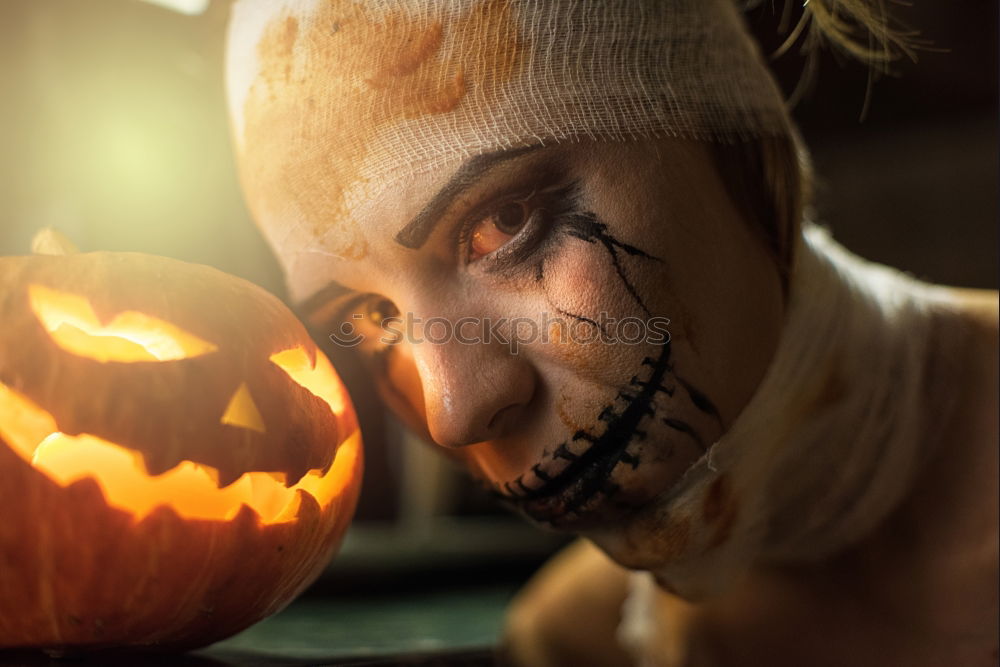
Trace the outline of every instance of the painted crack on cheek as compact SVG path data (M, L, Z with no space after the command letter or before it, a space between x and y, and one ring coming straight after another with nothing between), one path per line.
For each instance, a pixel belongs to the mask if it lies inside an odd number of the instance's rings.
M651 316L650 310L626 274L620 258L619 252L623 252L627 255L662 263L662 260L649 254L635 246L620 241L608 231L608 226L593 213L589 211L572 216L564 224L564 230L566 234L589 243L596 243L604 247L612 263L614 270L630 295L640 307L647 317Z
M702 454L707 450L706 439L688 420L674 415L657 416L657 395L666 396L668 406L675 402L677 389L682 389L690 407L722 424L713 402L690 382L676 374L669 339L661 348L658 358L646 357L640 362L646 371L634 375L598 413L594 428L580 428L578 420L569 418L562 404L556 406L559 418L572 434L548 455L549 466L538 462L527 472L492 489L500 498L515 505L535 520L555 525L578 516L603 499L624 508L629 504L614 498L625 490L611 478L616 470L639 471L645 461L663 461L673 456L674 446L650 446L652 454L643 454L643 447L633 447L648 438L647 425L661 424L689 439ZM617 240L594 214L588 212L571 216L558 224L565 234L602 248L625 292L648 315L649 309L628 277L622 259L627 258L658 262L662 260L637 247ZM534 276L550 305L558 312L600 330L599 323L584 314L573 313L554 305L549 283L551 279L542 259ZM578 366L586 366L585 345L573 345L583 355ZM560 335L552 338L562 343Z
M547 282L545 280L544 260L538 266L535 277L535 282L540 284L547 301L552 309L562 316L567 317L580 323L590 326L600 332L602 336L606 336L607 332L597 321L584 315L571 312L557 305L550 294ZM550 339L557 343L562 343L568 340L565 334L565 326L562 322L550 325L549 333Z

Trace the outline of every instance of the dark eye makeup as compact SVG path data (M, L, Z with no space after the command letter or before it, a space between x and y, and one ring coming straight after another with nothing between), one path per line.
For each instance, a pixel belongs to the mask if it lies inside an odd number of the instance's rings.
M458 253L463 263L489 273L511 271L527 261L538 250L549 241L563 219L577 211L578 185L574 183L553 185L524 193L509 194L494 200L464 217L458 229L457 238ZM477 235L485 228L486 246L495 245L488 252L478 253Z
M484 198L484 203L473 207L453 224L453 231L448 235L459 266L483 273L513 277L522 273L534 274L541 257L557 236L562 223L579 212L579 183L537 172L531 175L532 187L506 186L498 196ZM366 293L345 294L317 309L328 314L320 320L332 330L348 322L366 337L358 349L375 364L377 370L385 371L388 355L395 345L385 342L387 334L382 325L385 319L399 316L398 308L389 300L376 294ZM486 239L491 251L477 255L471 250L477 227L486 227L491 233Z

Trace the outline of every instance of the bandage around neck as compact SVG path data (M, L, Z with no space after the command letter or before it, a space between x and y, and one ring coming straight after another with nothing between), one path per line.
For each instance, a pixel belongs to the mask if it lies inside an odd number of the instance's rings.
M951 303L944 290L918 282L901 272L862 260L835 243L824 229L806 224L797 253L786 320L776 354L756 393L726 433L666 496L642 511L638 523L646 531L665 530L683 521L690 534L683 555L672 554L658 562L656 553L647 553L645 566L663 583L687 597L700 598L725 588L733 578L754 564L814 561L830 555L868 535L899 503L924 458L928 421L924 412L929 351L933 337L934 311ZM708 498L718 507L707 517Z

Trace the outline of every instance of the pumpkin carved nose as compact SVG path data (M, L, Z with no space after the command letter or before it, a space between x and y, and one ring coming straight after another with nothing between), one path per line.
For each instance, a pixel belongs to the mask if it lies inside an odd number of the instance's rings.
M245 383L241 383L230 399L220 421L224 424L241 427L263 433L267 431L259 411Z

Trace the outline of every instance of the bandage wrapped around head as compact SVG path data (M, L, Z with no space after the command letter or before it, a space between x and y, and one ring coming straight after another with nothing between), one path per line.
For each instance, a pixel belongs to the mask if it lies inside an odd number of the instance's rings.
M545 2L486 0L238 0L233 8L228 47L228 86L236 148L247 198L256 219L284 265L293 299L300 301L326 282L323 269L333 258L359 258L367 251L357 222L367 207L417 175L448 172L469 157L503 150L561 142L647 140L669 136L717 143L776 137L794 140L794 130L781 94L745 26L737 0L552 0ZM655 570L661 582L688 581L698 593L724 581L719 572L736 571L761 553L776 558L805 553L802 541L816 553L833 547L815 534L855 539L869 524L852 516L843 529L828 529L840 510L817 514L801 541L771 539L767 522L777 516L771 480L793 478L787 470L818 471L792 485L775 484L796 508L809 498L810 484L828 471L817 463L837 460L823 429L780 437L767 433L790 401L808 401L814 396L812 370L843 367L834 357L860 339L870 356L854 355L859 376L895 348L890 336L870 323L880 321L883 298L861 299L836 276L859 274L858 284L890 285L883 293L914 291L898 277L874 278L851 263L820 260L830 252L820 240L808 246L801 240L803 256L790 292L792 336L776 357L778 371L764 381L750 410L730 429L729 442L715 443L671 495L649 506L644 515L653 533L681 516L688 550L660 569L656 541L645 569ZM836 0L856 21L872 28L876 43L891 44L893 37L869 0ZM877 430L885 383L874 394L857 394L842 424L861 424L859 413ZM692 508L720 507L719 497L744 493L743 510L710 511L731 536L723 549L717 531ZM900 468L859 454L849 481L893 473ZM832 0L810 0L814 18L835 36L847 24L828 10ZM873 517L894 502L889 491L862 507ZM826 338L820 331L842 331L847 323L863 334ZM836 489L836 500L853 497L856 486L846 483ZM906 378L897 368L921 369L901 362L882 375ZM737 469L725 486L717 483L723 471ZM763 453L746 444L779 443ZM815 447L775 449L793 441ZM861 49L862 56L875 61L882 55ZM901 429L899 442L917 440Z
M228 88L236 143L248 197L256 219L288 268L301 259L298 249L349 257L364 253L362 241L338 220L349 219L354 209L404 178L471 156L514 147L578 140L624 141L669 136L714 141L787 134L791 130L785 104L733 0L620 1L596 3L571 0L544 2L408 0L361 3L345 0L240 0L233 8L228 51ZM293 296L302 297L306 286L292 284ZM274 205L276 189L286 194L280 207Z

